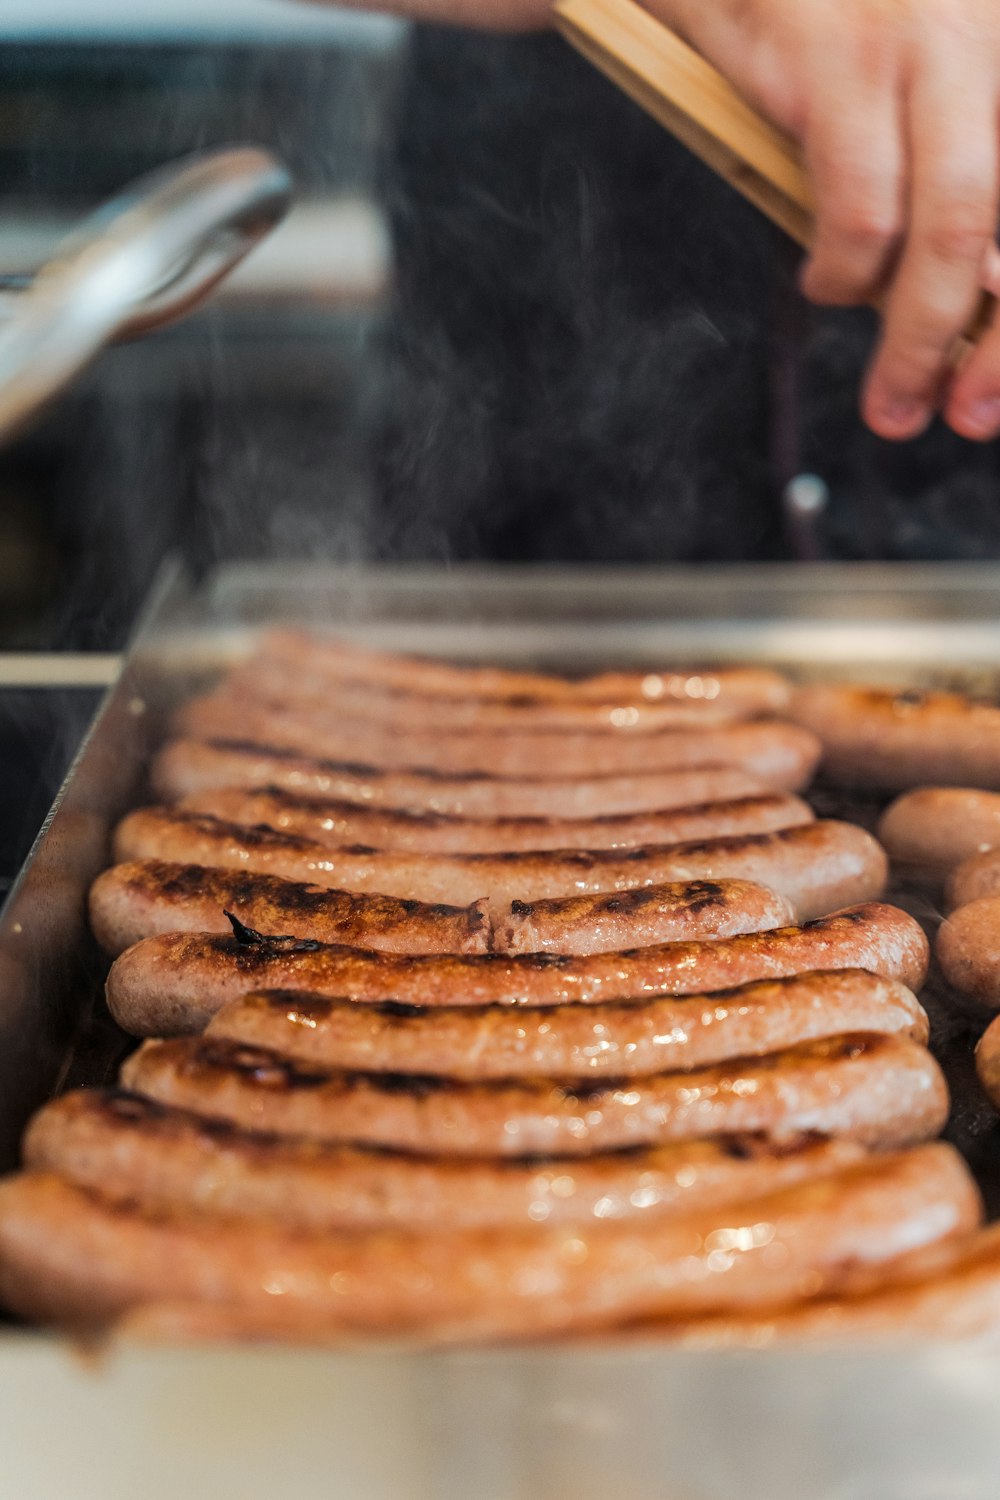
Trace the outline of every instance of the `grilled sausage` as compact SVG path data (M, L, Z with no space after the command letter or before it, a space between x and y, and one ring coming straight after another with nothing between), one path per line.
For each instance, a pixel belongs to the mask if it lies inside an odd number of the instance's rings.
M907 987L855 969L758 982L710 995L560 1007L417 1007L327 999L292 991L258 991L231 1002L209 1023L207 1034L266 1048L316 1068L411 1072L470 1080L544 1076L570 1079L594 1077L629 1078L760 1055L799 1043L849 1032L898 1032L926 1042L928 1019Z
M953 1148L938 1143L914 1151L870 1158L814 1182L679 1218L665 1215L618 1223L430 1234L307 1234L272 1221L257 1225L192 1214L160 1215L120 1206L47 1174L26 1174L0 1184L0 1300L20 1315L94 1328L148 1302L206 1302L228 1306L237 1322L310 1329L313 1338L357 1331L474 1339L537 1336L655 1316L704 1314L773 1305L780 1299L834 1293L852 1266L882 1263L912 1248L975 1226L981 1209L973 1182Z
M375 726L402 725L419 730L434 726L449 730L518 732L522 730L569 733L643 734L670 728L701 728L736 722L770 711L720 691L714 698L663 698L657 701L612 696L605 700L579 698L547 699L525 695L502 698L429 695L362 681L324 682L314 675L291 671L272 663L254 661L227 674L219 686L220 696L245 698L265 707L305 712L320 719L338 715Z
M341 639L325 638L305 631L282 628L268 632L242 674L251 676L269 670L328 691L347 683L399 694L483 701L527 698L544 703L568 705L614 701L689 704L731 703L747 714L779 713L789 701L788 680L771 669L752 666L659 671L611 671L575 678L483 665L472 665L380 651Z
M769 1310L694 1320L651 1320L618 1335L701 1348L751 1347L759 1349L786 1343L836 1343L869 1339L913 1342L930 1339L970 1341L995 1350L1000 1336L1000 1226L993 1225L969 1235L952 1236L876 1268L868 1267L836 1296L791 1303Z
M663 994L686 995L814 970L862 967L917 990L926 976L929 947L921 926L905 912L890 906L871 903L806 926L724 940L681 943L583 958L552 955L403 957L265 936L238 927L236 937L175 934L146 940L122 955L111 968L106 997L112 1014L125 1029L137 1035L164 1035L200 1029L225 1002L257 988L303 989L329 997L426 1005L552 1005L638 999Z
M1000 845L1000 793L949 787L924 787L905 794L892 803L880 820L878 831L880 840L894 861L917 868L918 872L936 878L943 878L949 871L969 857Z
M243 922L276 932L292 931L301 940L355 943L374 950L412 953L486 952L489 942L489 917L482 902L459 908L401 900L377 894L359 894L285 880L270 875L205 868L197 865L148 860L115 866L101 874L91 887L89 903L91 927L102 949L115 955L144 937L173 932L223 932L231 930L228 912Z
M466 1229L535 1223L551 1225L688 1213L827 1174L860 1157L863 1149L852 1142L804 1138L785 1147L758 1136L741 1136L570 1159L504 1161L430 1157L326 1144L254 1133L121 1092L87 1090L60 1097L35 1116L24 1141L24 1160L33 1169L55 1171L80 1186L162 1210L188 1208L242 1218L274 1217L288 1226L313 1230Z
M530 890L538 887L570 889L571 874L580 873L577 882L610 880L636 869L636 883L669 859L658 859L659 851L633 851L624 856L625 864L608 859L607 870L588 853L492 856L397 854L360 848L332 849L265 828L244 828L198 814L144 808L121 822L114 841L118 860L150 858L182 859L221 869L248 870L358 892L383 892L401 899L443 901L447 893L475 889L482 898L501 901L524 880ZM539 935L540 945L568 952L605 951L629 939L637 946L666 941L733 935L777 927L794 919L795 911L787 899L745 880L684 880L652 884L631 902L581 901L563 911L558 903L539 909L531 926ZM527 908L518 917L496 914L504 939L529 920Z
M531 903L516 901L504 910L491 910L492 951L504 953L557 953L585 956L682 940L723 939L743 933L773 930L794 920L796 914L789 900L751 882L701 880L671 883L606 895L594 895Z
M396 853L362 848L333 849L266 828L247 829L203 815L151 808L132 813L119 824L114 843L118 860L161 859L269 874L356 892L376 892L405 899L465 905L484 897L493 902L534 902L572 894L624 891L684 881L742 880L760 882L789 900L803 921L849 904L874 899L884 890L888 862L872 836L852 824L824 821L771 833L622 851L555 851L501 855ZM669 936L670 892L653 935ZM561 911L535 914L558 936ZM567 928L588 920L587 911L575 907L566 912ZM693 935L691 914L677 936ZM783 913L772 907L769 925L780 923Z
M475 818L528 817L580 819L665 810L713 800L755 795L767 790L785 791L784 786L768 787L763 780L736 767L710 765L683 771L580 779L563 775L510 781L488 776L449 777L420 770L389 771L372 765L318 760L272 746L258 746L241 741L181 739L169 743L155 758L152 770L153 785L162 796L173 798L214 787L275 785L293 793L351 801L378 808L405 808L450 816Z
M990 850L967 858L952 871L945 885L945 903L947 908L953 911L972 902L1000 895L1000 850Z
M386 849L444 853L499 853L561 849L633 848L645 844L662 844L769 831L806 824L815 820L811 807L796 796L769 794L695 805L677 810L587 819L532 818L514 819L467 819L426 812L373 808L350 802L301 797L276 788L252 789L233 787L205 791L183 799L182 810L204 814L245 826L264 825L336 848L357 844Z
M948 1092L936 1063L923 1046L898 1036L859 1034L804 1044L757 1059L636 1079L557 1083L550 1080L465 1083L422 1075L323 1071L297 1064L270 1051L212 1037L145 1042L122 1066L122 1086L170 1105L225 1119L243 1127L322 1140L457 1156L574 1155L759 1130L780 1139L814 1130L884 1149L928 1138L944 1127Z
M791 717L817 735L823 744L823 766L829 777L846 784L900 790L933 783L1000 789L1000 708L984 705L957 694L870 689L852 684L807 684L794 691Z
M797 790L807 784L819 759L819 742L806 728L779 721L759 721L695 730L670 730L630 737L579 733L537 732L409 731L350 721L338 715L325 719L290 709L280 711L218 694L188 701L174 717L175 732L203 739L237 739L350 762L365 761L399 771L414 767L432 769L452 776L471 774L509 778L532 777L541 766L558 766L562 777L616 776L687 770L717 764L738 766L774 790Z
M1000 1109L1000 1027L996 1018L986 1029L976 1048L976 1067L981 1084L993 1104Z
M979 899L962 906L943 922L938 931L935 946L939 965L948 983L961 994L990 1009L1000 1009L1000 897L992 896Z

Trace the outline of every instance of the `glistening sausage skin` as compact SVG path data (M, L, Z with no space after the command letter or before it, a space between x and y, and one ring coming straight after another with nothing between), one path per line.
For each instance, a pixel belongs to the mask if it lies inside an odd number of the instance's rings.
M107 1002L118 1023L136 1035L163 1035L199 1030L224 1003L255 989L297 989L331 997L425 1005L548 1005L610 1002L662 995L689 995L812 970L863 968L918 990L926 975L929 953L925 932L910 915L892 906L869 903L806 926L724 940L673 944L581 958L549 954L506 957L499 955L401 956L266 936L244 930L228 937L175 933L145 940L124 953L112 967L107 984Z

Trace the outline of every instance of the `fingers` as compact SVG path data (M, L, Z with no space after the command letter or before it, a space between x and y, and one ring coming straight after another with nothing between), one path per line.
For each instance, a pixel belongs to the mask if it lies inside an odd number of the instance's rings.
M960 435L976 441L988 441L1000 435L1000 314L995 307L989 326L981 335L975 347L963 363L952 385L945 413L949 425ZM982 285L995 297L1000 297L1000 251L994 244L988 252Z
M817 234L802 280L803 291L812 300L829 305L855 305L870 300L886 278L898 251L905 223L905 171L901 93L890 78L869 77L860 88L850 75L838 78L839 69L832 72L824 96L816 100L805 151L817 198Z
M984 268L996 230L999 195L996 92L991 73L970 64L963 50L950 57L944 47L919 70L909 96L907 113L912 164L908 238L888 297L881 343L869 376L863 404L866 421L881 436L898 440L916 436L930 421L950 369L949 361L955 342L969 323L977 307ZM976 360L981 384L975 387L975 399L1000 397L1000 369L991 341Z

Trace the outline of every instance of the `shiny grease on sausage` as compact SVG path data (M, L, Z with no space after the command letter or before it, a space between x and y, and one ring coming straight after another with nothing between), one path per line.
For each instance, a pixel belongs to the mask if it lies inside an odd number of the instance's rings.
M107 984L107 1002L118 1023L138 1036L199 1030L224 1003L255 989L298 989L330 997L424 1005L550 1005L625 1001L658 995L687 995L814 970L863 968L918 990L926 975L929 953L926 936L917 921L898 908L873 902L805 926L725 940L670 944L584 958L553 955L499 955L401 956L264 936L243 931L237 936L172 934L145 940L122 955L112 967Z
M0 1184L0 1301L22 1316L94 1328L150 1302L207 1302L230 1308L247 1319L277 1315L289 1328L298 1316L331 1337L349 1330L470 1339L536 1336L654 1316L679 1316L772 1306L779 1300L834 1292L856 1266L877 1263L977 1224L981 1206L968 1172L952 1147L936 1144L903 1153L875 1156L813 1181L683 1217L657 1216L634 1221L428 1234L311 1234L270 1221L257 1225L188 1213L162 1214L116 1204L45 1173L28 1173Z
M251 871L358 892L378 893L403 899L464 906L485 897L494 903L549 900L563 896L628 890L678 881L740 879L763 884L788 899L804 921L846 905L874 899L884 890L888 864L880 845L862 829L847 822L823 821L769 833L627 850L553 851L483 855L399 853L364 848L331 849L300 837L264 828L245 828L203 815L149 807L128 815L118 827L115 840L116 857L124 860L157 859Z
M259 991L230 1002L209 1024L206 1034L269 1049L303 1063L321 1068L423 1073L467 1080L546 1076L567 1079L602 1077L627 1078L757 1056L803 1042L850 1032L896 1032L927 1042L927 1018L912 992L902 985L859 970L843 970L758 982L707 995L561 1007L418 1007L326 999L293 991Z
M328 1071L294 1062L268 1050L215 1037L146 1042L126 1060L120 1076L124 1087L170 1105L231 1120L244 1128L403 1150L463 1156L573 1155L732 1133L764 1131L778 1139L809 1131L842 1136L881 1150L926 1139L940 1131L947 1117L948 1095L938 1066L924 1047L901 1036L861 1034L807 1043L756 1059L640 1078L557 1081L548 1079L469 1083L423 1075Z
M587 1156L499 1160L438 1157L323 1143L241 1130L224 1121L162 1106L139 1096L111 1090L85 1090L62 1096L35 1115L24 1141L24 1161L30 1169L55 1171L79 1186L162 1210L184 1208L240 1218L278 1217L286 1225L315 1230L484 1228L495 1225L564 1224L690 1212L823 1175L859 1158L864 1150L854 1143L809 1137L779 1144L760 1136L744 1135Z

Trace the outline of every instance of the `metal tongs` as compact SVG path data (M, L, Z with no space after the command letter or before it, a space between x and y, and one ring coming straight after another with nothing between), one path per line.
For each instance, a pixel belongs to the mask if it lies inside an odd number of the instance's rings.
M283 217L291 200L292 178L272 154L252 147L236 147L194 156L141 178L95 212L59 245L56 255L32 278L0 278L0 444L9 438L86 367L105 345L138 337L181 318L199 304Z

